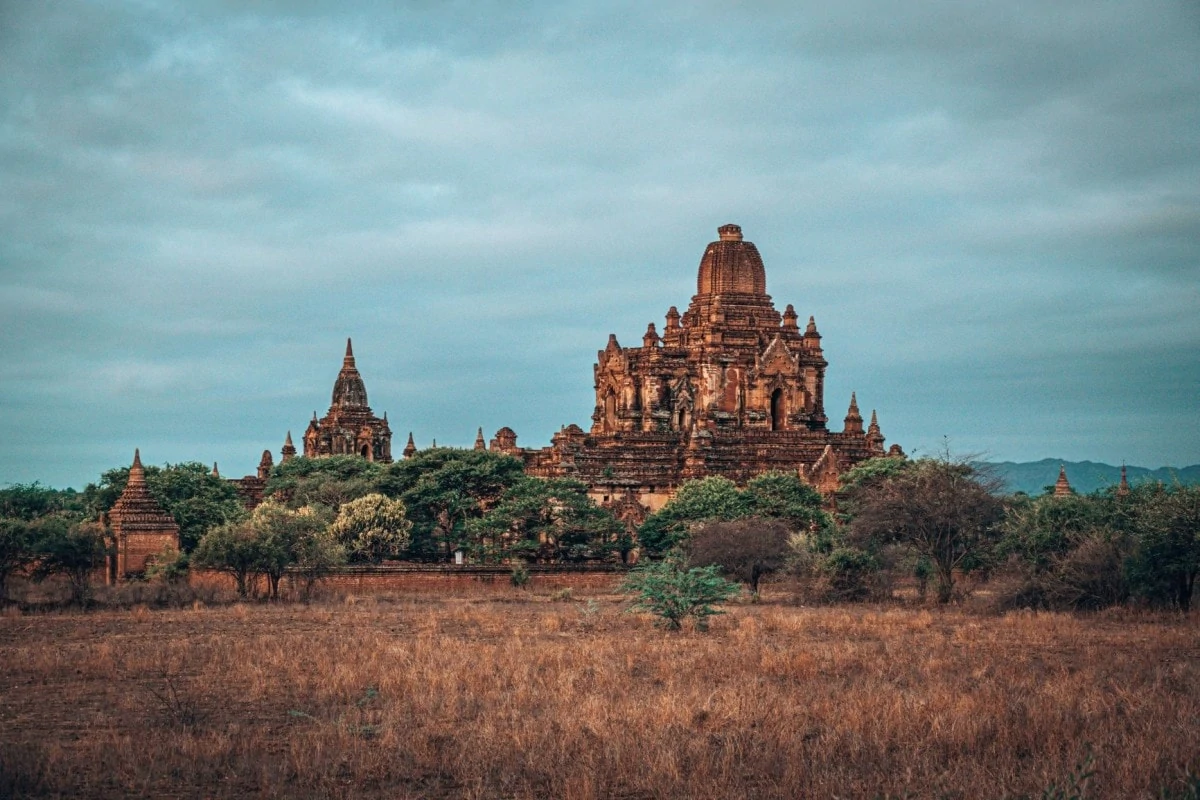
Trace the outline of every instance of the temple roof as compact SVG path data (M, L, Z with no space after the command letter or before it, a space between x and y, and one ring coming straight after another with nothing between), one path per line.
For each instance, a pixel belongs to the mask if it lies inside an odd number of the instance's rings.
M743 240L740 225L727 224L718 228L719 240L709 244L701 260L698 274L697 291L699 295L734 293L766 295L765 269L760 254L754 244Z
M365 385L356 367L350 338L348 338L343 364L336 380L332 396L332 406L343 408L366 408L368 404Z
M166 513L155 499L151 496L146 483L144 470L140 458L140 451L135 448L135 455L126 486L108 514L111 524L122 531L139 530L179 530L173 517Z

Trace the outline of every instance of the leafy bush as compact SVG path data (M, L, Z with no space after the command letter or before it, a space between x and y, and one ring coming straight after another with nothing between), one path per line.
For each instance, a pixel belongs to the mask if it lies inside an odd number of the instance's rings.
M631 610L647 611L659 617L663 626L670 630L680 630L683 620L692 617L698 630L706 630L708 618L722 612L713 607L726 601L740 591L740 585L721 578L717 566L686 568L677 558L669 558L662 561L642 565L631 572L622 585L622 591L636 595Z

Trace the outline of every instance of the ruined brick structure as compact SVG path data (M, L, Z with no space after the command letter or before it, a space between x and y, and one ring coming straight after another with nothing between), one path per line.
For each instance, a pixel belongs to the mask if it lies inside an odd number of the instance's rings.
M684 480L714 475L726 476L741 485L760 473L775 470L796 472L823 492L835 490L841 471L872 456L903 455L896 444L888 452L874 412L865 431L856 398L852 395L842 431L829 431L824 400L826 362L815 320L811 316L803 330L791 304L780 315L767 292L764 264L755 244L744 240L739 225L719 227L719 239L709 244L699 264L697 292L683 315L671 306L661 335L651 321L638 347L622 347L612 334L594 366L595 407L589 432L570 424L553 436L549 448L519 449L514 431L502 427L490 442L490 449L522 458L529 474L545 477L573 477L585 482L593 499L611 508L632 525L664 504Z
M365 385L356 367L350 339L348 339L343 364L334 385L331 407L325 417L318 421L316 411L304 435L304 457L315 458L336 455L357 455L372 461L391 463L391 434L386 415L381 419L374 416L368 404ZM289 457L290 433L283 454L285 460Z
M135 449L135 455L124 490L112 508L100 518L109 531L111 551L108 560L106 578L110 584L144 572L149 562L168 546L178 550L180 546L179 527L174 518L167 514L150 494L146 484L144 468L140 460L140 451Z

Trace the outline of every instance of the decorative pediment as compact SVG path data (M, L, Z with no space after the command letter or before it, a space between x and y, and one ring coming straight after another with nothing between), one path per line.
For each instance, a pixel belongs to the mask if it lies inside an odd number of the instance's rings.
M799 370L796 360L781 337L777 334L759 358L759 374L764 376L781 375L796 375Z

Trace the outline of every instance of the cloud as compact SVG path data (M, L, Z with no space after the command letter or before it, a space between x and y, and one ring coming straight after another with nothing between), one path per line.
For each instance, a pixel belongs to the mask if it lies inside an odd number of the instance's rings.
M1153 463L1194 461L1200 440L1179 430L1195 380L1200 236L1200 16L1193 4L1159 1L1024 4L927 2L598 4L214 2L180 5L147 1L134 4L50 3L6 7L0 50L0 301L6 428L0 447L0 479L82 484L145 436L175 461L203 448L236 473L324 404L346 334L354 336L374 406L392 411L393 426L468 444L476 424L512 425L530 445L591 414L591 362L610 331L631 343L671 305L687 305L701 251L721 222L738 221L763 252L775 301L818 316L830 359L829 409L855 388L877 405L890 440L935 443L945 432L1014 459L1055 456Z

